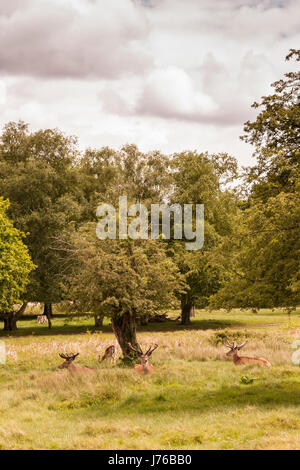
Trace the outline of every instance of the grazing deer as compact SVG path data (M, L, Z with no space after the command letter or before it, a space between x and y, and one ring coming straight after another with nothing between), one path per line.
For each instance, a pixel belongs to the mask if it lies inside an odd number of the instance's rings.
M115 357L116 349L114 345L112 345L106 348L103 357L99 356L98 359L100 363L104 361L104 360L108 360L112 363L115 363Z
M45 315L38 315L37 318L37 322L38 324L42 324L47 323L47 316Z
M140 374L146 374L154 372L154 366L148 362L150 356L153 352L158 346L156 343L152 349L151 345L144 355L141 349L139 350L131 345L131 343L128 343L130 349L137 353L140 356L141 364L135 364L134 366L134 370Z
M64 369L64 368L68 369L69 372L74 373L79 373L83 372L94 373L95 371L94 369L88 366L82 366L84 367L76 366L73 362L75 359L79 354L79 353L75 354L59 354L59 356L65 360L59 367L59 369Z
M263 358L255 358L253 357L239 356L237 352L247 344L247 341L244 341L241 345L237 346L236 342L233 342L231 345L228 341L224 344L230 349L226 354L227 356L232 355L233 357L233 361L235 365L243 365L251 363L255 363L264 366L271 367L271 363L265 359Z

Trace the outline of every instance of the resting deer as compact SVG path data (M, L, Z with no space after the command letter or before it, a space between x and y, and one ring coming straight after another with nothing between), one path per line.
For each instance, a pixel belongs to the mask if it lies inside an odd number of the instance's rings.
M226 354L227 356L232 355L233 357L233 361L235 365L244 365L250 363L255 363L264 366L270 367L271 363L265 359L263 358L255 358L253 357L239 356L237 352L247 344L247 341L244 341L241 345L237 346L236 342L233 342L231 345L228 341L224 344L230 349Z
M38 315L37 318L37 322L38 324L42 324L47 323L47 319L46 315Z
M141 364L135 364L134 366L134 370L140 374L146 374L154 372L154 366L148 362L150 356L153 352L158 346L156 343L152 349L151 345L144 355L141 349L139 350L131 345L131 343L128 343L130 349L137 353L140 356Z
M116 349L114 345L112 345L106 348L103 356L98 358L99 362L103 362L104 360L108 360L112 363L116 362L115 361L115 355Z
M84 367L76 366L73 362L75 359L79 354L79 353L75 354L59 354L59 356L65 360L59 367L59 369L64 369L64 368L68 369L69 372L74 373L79 373L83 372L94 373L95 371L94 369L88 366L82 366Z

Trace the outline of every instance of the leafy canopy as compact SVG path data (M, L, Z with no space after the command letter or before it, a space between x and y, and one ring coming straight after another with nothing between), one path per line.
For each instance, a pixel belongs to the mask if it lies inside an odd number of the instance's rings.
M72 244L62 242L60 249L69 251L70 268L66 280L66 287L71 299L75 301L74 308L79 311L89 311L95 314L104 314L108 316L121 315L128 312L134 316L138 316L153 312L158 309L169 308L176 303L176 294L184 289L184 280L173 261L165 254L165 244L155 240L97 240L95 230L95 224L89 224L82 227L73 237Z
M263 97L260 104L254 103L254 108L262 108L255 121L246 123L243 139L255 146L256 166L248 168L244 181L248 185L247 200L240 206L246 209L236 216L234 236L223 239L221 257L223 265L227 267L229 275L228 282L212 299L211 305L215 307L285 307L292 310L300 301L300 155L299 147L300 136L300 71L285 74L285 78L274 83L275 94ZM300 61L300 50L292 49L286 59Z
M27 291L28 300L47 302L54 302L60 299L59 281L60 265L57 258L57 253L52 249L53 239L73 221L79 220L81 216L81 190L78 182L77 171L75 164L77 156L76 139L64 136L60 131L48 129L30 133L28 127L23 121L16 123L8 123L5 127L0 140L0 194L10 200L9 216L14 220L17 228L28 234L25 241L37 269L32 273Z
M28 282L28 277L30 273L35 267L31 260L27 247L23 243L22 238L24 235L13 226L13 222L7 217L6 212L9 206L9 203L0 198L0 314L6 313L12 311L15 304L19 303L25 288Z

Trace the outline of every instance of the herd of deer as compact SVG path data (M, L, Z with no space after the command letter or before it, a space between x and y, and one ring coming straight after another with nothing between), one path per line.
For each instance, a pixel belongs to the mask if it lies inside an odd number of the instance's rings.
M263 358L258 358L242 356L238 356L238 352L246 345L247 341L245 341L238 346L234 341L231 345L228 341L225 344L229 349L226 355L232 355L233 361L235 365L243 365L253 363L269 367L271 366L270 362ZM135 348L129 342L128 345L130 349L139 355L142 364L134 364L134 370L140 374L146 374L154 372L154 366L149 363L149 358L158 345L150 346L145 353L140 349ZM79 354L58 354L65 361L58 367L61 369L67 368L71 373L78 373L82 372L95 373L96 370L88 366L78 367L80 366L75 366L74 361ZM98 358L99 362L107 360L114 364L116 356L116 349L114 345L112 345L107 347L103 356Z

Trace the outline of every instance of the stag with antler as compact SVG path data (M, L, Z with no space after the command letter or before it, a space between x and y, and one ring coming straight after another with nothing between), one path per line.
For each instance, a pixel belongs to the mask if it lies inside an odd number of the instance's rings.
M231 344L227 341L224 345L230 349L226 354L228 356L232 355L234 364L237 365L243 365L251 363L254 363L263 366L271 367L271 363L267 360L263 358L258 358L242 356L239 356L238 353L247 343L247 340L238 346L235 341Z
M75 354L71 353L72 354L59 354L59 355L64 361L59 367L59 369L67 369L69 372L74 373L79 373L83 372L94 373L95 371L94 369L88 366L82 366L84 367L76 366L73 362L75 359L79 354L80 353Z
M153 347L151 345L145 353L140 349L135 348L131 343L128 343L128 345L132 351L133 351L139 355L141 362L141 364L135 364L134 366L134 370L140 374L146 374L154 372L154 367L153 365L149 363L149 358L153 352L158 346L156 343Z

